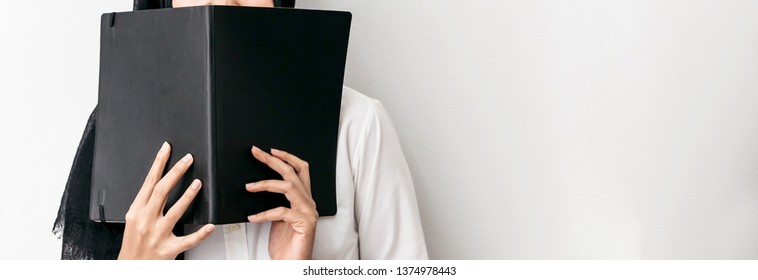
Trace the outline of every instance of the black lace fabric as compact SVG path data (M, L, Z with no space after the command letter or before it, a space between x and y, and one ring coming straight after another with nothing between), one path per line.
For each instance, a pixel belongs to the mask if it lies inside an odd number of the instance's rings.
M52 231L57 237L62 239L62 246L61 259L67 260L72 259L116 259L120 249L124 228L124 224L107 224L91 221L89 215L90 192L96 123L97 107L91 114L87 123L77 150L61 201L57 217Z

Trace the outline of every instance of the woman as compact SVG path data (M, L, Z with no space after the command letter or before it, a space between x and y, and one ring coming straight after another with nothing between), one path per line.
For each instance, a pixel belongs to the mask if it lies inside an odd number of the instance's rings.
M277 208L250 216L250 223L224 225L217 228L212 225L198 226L175 226L176 221L202 185L199 181L193 182L181 200L163 216L163 203L166 194L193 162L190 154L160 179L171 147L166 144L161 148L140 192L135 199L127 216L127 225L99 224L88 219L88 208L96 112L91 115L78 150L61 204L54 232L62 232L63 244L62 259L160 258L173 259L183 252L186 259L309 259L421 259L428 258L411 178L394 126L380 103L345 86L343 92L339 129L337 163L337 216L317 218L313 201L310 197L309 175L306 162L284 151L274 150L270 153L254 148L251 152L253 156L281 174L284 179L248 183L247 190L252 192L267 191L285 193L292 204L292 208ZM135 10L212 4L225 5L294 7L294 1L250 0L176 0L172 1L150 0L135 0Z

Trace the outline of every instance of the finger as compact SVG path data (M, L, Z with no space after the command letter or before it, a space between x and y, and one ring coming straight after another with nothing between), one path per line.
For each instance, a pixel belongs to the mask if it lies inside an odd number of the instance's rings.
M309 163L301 159L296 156L289 153L288 152L275 149L271 149L272 155L282 160L294 168L307 191L309 194L311 191L309 170Z
M169 172L157 183L149 200L148 207L160 211L161 213L167 199L169 193L192 164L193 158L191 154L187 154L173 166Z
M252 223L271 222L282 221L291 224L291 228L295 231L302 234L307 234L314 231L317 223L317 215L306 215L305 213L301 213L294 210L283 207L280 207L262 212L255 215L248 216L248 220Z
M282 160L294 168L296 172L300 173L301 172L308 169L308 163L301 159L285 151L280 150L271 148L271 155L278 158Z
M204 240L215 230L215 226L212 224L207 224L197 231L191 234L178 238L178 244L177 248L179 253L186 251L194 247L198 244Z
M167 212L165 216L166 222L172 226L176 224L185 212L198 193L202 185L201 180L195 179L187 189L182 196Z
M300 180L293 168L293 167L282 161L282 160L267 153L254 146L253 145L252 152L253 156L258 160L265 164L278 173L286 180L290 181L293 180Z
M135 199L134 203L146 204L149 198L153 191L154 186L160 179L163 173L165 166L170 154L171 146L165 141L162 146L158 152L154 161L148 173L142 186Z
M283 194L289 200L293 207L301 206L308 201L306 196L302 189L297 186L293 182L278 180L264 180L258 182L250 183L246 184L246 189L250 192L257 192L266 191Z
M257 214L248 216L248 220L252 223L257 223L269 221L282 221L290 223L294 223L302 221L298 219L296 213L291 209L284 207L278 207Z

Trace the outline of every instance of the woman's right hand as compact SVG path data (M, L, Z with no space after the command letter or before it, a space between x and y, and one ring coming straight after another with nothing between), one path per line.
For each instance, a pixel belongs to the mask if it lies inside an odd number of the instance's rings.
M196 178L182 196L168 211L164 217L163 212L169 193L192 164L193 158L189 153L182 159L162 178L163 171L170 154L170 145L164 142L141 188L126 215L125 231L118 259L175 259L177 255L197 245L211 234L215 227L211 224L206 225L196 232L186 236L178 237L173 234L172 230L201 188L201 182Z

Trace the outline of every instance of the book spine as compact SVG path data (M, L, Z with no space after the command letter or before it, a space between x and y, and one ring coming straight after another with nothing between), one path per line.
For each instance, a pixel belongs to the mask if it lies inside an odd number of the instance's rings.
M214 10L213 6L206 6L206 29L208 41L208 72L206 76L208 86L207 93L208 103L209 107L207 111L209 115L207 116L208 120L208 147L210 175L208 181L210 187L205 190L207 201L208 223L218 223L217 201L218 197L218 190L217 168L218 166L216 148L217 150L216 123L217 119L216 114L217 110L216 101L216 96L215 59L214 55L215 51L214 32Z

